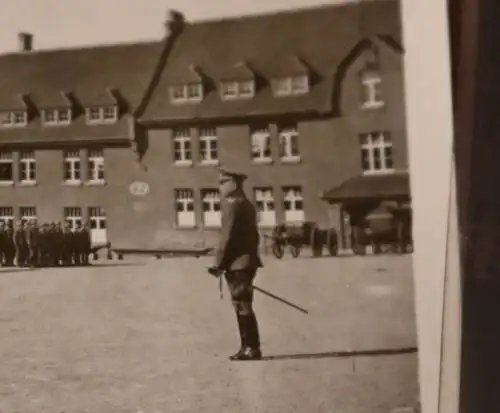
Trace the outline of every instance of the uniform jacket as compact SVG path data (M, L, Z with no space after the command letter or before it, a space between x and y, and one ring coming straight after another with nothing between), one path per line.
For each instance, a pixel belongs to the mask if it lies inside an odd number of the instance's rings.
M222 200L221 207L221 217L222 223L221 237L218 245L216 249L215 262L215 266L221 270L237 271L238 270L255 270L263 265L258 252L259 240L259 236L257 224L256 210L250 201L244 196L234 196Z
M23 228L17 228L14 230L14 234L13 236L14 242L17 248L25 247L27 245L26 242L25 229Z
M25 229L25 234L26 240L28 247L33 248L38 246L39 240L39 232L38 228L34 227L30 227Z

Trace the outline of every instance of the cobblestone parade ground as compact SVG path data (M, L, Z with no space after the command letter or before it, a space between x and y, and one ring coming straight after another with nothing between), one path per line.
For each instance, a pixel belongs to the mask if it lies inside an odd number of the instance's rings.
M389 413L398 408L416 405L418 400L417 353L403 350L416 346L415 318L411 256L379 256L332 258L287 257L280 261L267 256L255 284L307 309L307 315L256 292L255 308L260 324L265 359L257 362L230 362L227 358L239 345L234 314L226 291L222 302L219 297L218 282L204 270L211 262L210 258L146 259L129 259L122 261L96 261L91 268L66 268L29 270L0 269L0 413L77 413L84 412L107 413L226 413L278 413L299 412L338 413Z

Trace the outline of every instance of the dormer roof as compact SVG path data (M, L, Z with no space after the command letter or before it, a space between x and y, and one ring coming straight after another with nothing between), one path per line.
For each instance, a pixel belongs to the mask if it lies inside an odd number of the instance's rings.
M41 110L45 109L68 108L68 109L72 108L73 104L70 97L68 92L63 91L59 91L54 93L45 93L44 95L35 97L34 95L32 98L33 102L37 108Z
M227 68L222 69L218 77L218 80L225 81L238 81L253 80L255 77L255 72L251 69L250 64L243 60L235 63L236 64L231 65Z
M110 87L106 87L106 88L98 90L97 89L84 92L82 90L76 97L81 105L85 107L98 106L113 106L118 104L118 91L114 88Z
M201 83L204 81L204 77L202 69L196 65L190 63L184 70L179 72L175 77L173 81L173 85L177 85L197 83Z
M270 65L265 74L271 77L286 77L291 76L310 75L311 69L308 65L304 59L295 54L291 55L285 56L277 56L275 60Z
M2 91L0 88L0 112L13 111L23 111L28 109L28 99L26 94L22 93L16 93L12 91Z

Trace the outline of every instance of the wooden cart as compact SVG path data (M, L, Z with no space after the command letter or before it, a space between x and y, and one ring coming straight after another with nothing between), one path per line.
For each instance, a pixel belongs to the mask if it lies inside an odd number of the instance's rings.
M321 256L323 252L324 247L326 247L330 256L336 256L338 252L338 238L337 233L334 228L326 229L321 229L314 223L308 221L298 225L287 224L282 224L277 226L273 229L272 234L267 237L271 239L271 251L276 258L281 259L284 255L286 248L289 247L292 256L295 258L299 256L302 249L305 247L311 248L312 256Z

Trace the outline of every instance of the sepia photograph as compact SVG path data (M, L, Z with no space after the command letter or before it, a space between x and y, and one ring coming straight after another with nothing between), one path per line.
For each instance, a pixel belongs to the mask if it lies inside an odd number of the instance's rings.
M0 16L0 307L0 412L129 413L223 412L420 413L419 348L414 264L412 172L407 123L404 32L401 0L315 1L303 0L203 3L198 0L121 2L25 0L8 6Z

